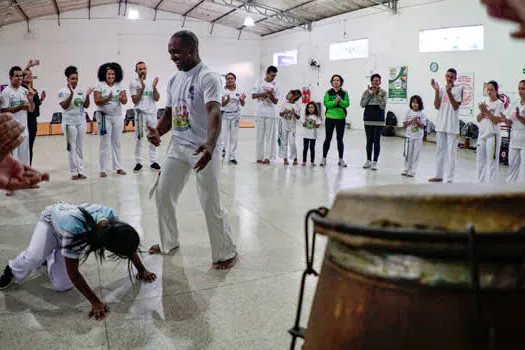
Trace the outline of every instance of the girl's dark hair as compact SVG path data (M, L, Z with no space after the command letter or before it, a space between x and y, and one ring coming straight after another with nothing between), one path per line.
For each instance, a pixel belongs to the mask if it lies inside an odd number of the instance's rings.
M318 105L314 102L309 102L306 106L306 111L305 115L310 115L309 112L309 106L312 105L314 106L314 115L319 116L320 116L318 108Z
M113 70L115 73L115 80L118 84L119 83L123 80L123 71L121 67L118 63L113 62L107 63L106 63L100 66L97 73L98 79L101 83L106 81L106 72L109 70Z
M521 84L523 84L521 83L525 84L525 80L522 80L518 83Z
M338 77L340 79L341 83L341 87L343 86L344 82L344 80L341 75L337 74L336 74L332 76L330 80L331 85L335 77Z
M291 93L296 96L295 97L293 101L294 101L294 103L298 101L301 98L302 94L301 90L293 89L292 91L291 89L289 93Z
M67 78L73 74L78 74L78 72L77 67L73 66L68 66L65 70L65 72L64 73Z
M370 79L371 83L375 78L379 78L381 81L382 79L381 75L376 73L377 74L373 74Z
M492 85L496 91L497 97L497 99L501 100L501 97L499 93L499 84L495 81L493 80L486 83Z
M233 76L234 80L236 80L236 78L237 78L235 74L231 72L227 73L225 77L227 78L229 75Z
M419 111L423 111L424 110L424 106L422 98L419 95L415 95L410 98L409 107L411 110L412 108L412 103L414 100L418 103L419 107Z

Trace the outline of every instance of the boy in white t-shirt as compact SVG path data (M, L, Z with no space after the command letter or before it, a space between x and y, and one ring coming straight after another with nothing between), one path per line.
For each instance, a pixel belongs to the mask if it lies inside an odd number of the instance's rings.
M258 104L256 115L256 127L257 131L256 146L256 161L260 164L269 164L271 159L275 159L276 143L276 126L277 122L276 107L279 101L279 90L275 81L276 76L278 71L276 67L271 66L267 69L265 78L254 87L252 91L252 99L257 100Z
M222 98L221 119L222 117L221 139L222 157L225 158L227 145L229 146L228 162L231 164L237 165L238 163L236 159L237 137L240 121L240 111L242 106L244 108L246 96L236 85L236 76L233 72L226 75L226 84Z
M416 173L424 134L424 129L427 123L427 119L425 114L423 111L424 107L422 99L420 96L416 95L411 97L410 102L410 108L404 120L403 125L406 129L405 149L404 151L405 161L404 170L401 175L409 177L414 177Z
M515 102L511 104L506 114L510 118L506 120L507 125L512 126L509 149L509 165L507 182L511 183L518 182L525 182L525 80L521 80L518 89L519 97Z
M9 70L10 84L2 92L0 102L0 112L5 112L12 113L14 118L25 128L25 130L22 135L24 139L21 145L13 151L13 156L24 164L29 166L30 162L29 139L29 134L27 126L27 111L31 112L34 111L33 93L21 86L23 78L23 72L21 68L16 65Z
M432 78L431 85L435 92L434 106L438 110L438 114L435 125L437 137L436 176L428 180L430 182L452 182L455 170L455 164L457 156L457 136L459 133L459 109L463 99L463 86L454 84L457 78L457 71L451 67L446 74L446 86L442 87Z
M155 127L157 123L157 110L156 103L160 98L159 92L157 91L158 77L156 77L152 80L147 77L147 68L145 63L141 61L136 64L135 70L138 76L130 82L129 88L131 97L135 107L135 119L136 145L135 149L136 165L133 171L138 173L142 168L142 141L146 133L147 127ZM156 171L160 170L160 166L156 161L156 147L149 143L149 150L150 168Z

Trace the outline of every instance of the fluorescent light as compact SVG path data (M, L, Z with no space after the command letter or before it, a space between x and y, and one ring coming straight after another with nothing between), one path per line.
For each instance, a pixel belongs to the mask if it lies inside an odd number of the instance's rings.
M254 19L251 17L246 17L246 18L244 22L244 26L251 27L249 26L254 26L255 24Z
M134 20L139 19L139 11L135 9L129 9L128 12L127 18L131 20Z

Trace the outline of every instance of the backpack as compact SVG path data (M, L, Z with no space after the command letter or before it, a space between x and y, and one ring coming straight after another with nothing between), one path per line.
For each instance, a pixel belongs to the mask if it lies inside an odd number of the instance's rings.
M425 128L425 132L428 134L431 134L435 132L435 124L431 121L427 119L427 123Z
M477 125L472 122L468 122L466 125L467 129L468 129L466 135L464 136L474 139L478 138L479 133L479 129Z
M463 121L464 120L459 120L459 135L462 136L467 136L468 130L468 124Z
M389 111L388 113L387 111L386 122L386 126L391 126L396 127L397 125L397 118L393 112Z
M391 125L388 125L384 127L382 132L382 136L389 137L391 137L396 136L396 132L395 127Z

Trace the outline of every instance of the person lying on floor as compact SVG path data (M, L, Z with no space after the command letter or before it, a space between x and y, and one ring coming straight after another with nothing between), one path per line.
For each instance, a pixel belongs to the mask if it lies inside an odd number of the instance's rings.
M105 258L105 251L110 252L108 259L128 259L128 270L131 276L131 263L138 270L137 279L149 283L155 281L156 275L145 268L138 254L140 239L138 234L132 226L118 220L116 210L97 204L72 204L58 201L56 204L46 207L42 213L33 233L31 240L27 249L14 259L9 262L0 278L0 290L5 289L15 280L22 281L32 272L40 267L46 262L50 281L54 289L59 292L64 292L74 287L89 300L92 306L89 316L99 320L104 319L109 311L108 307L96 296L79 270L79 261L84 262L92 252L102 262Z

